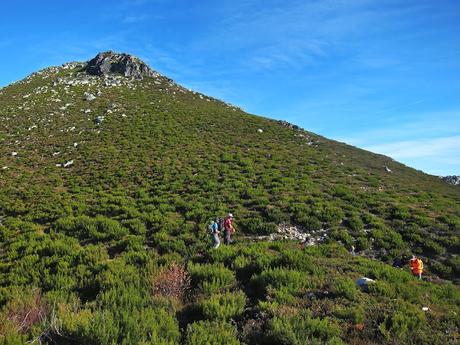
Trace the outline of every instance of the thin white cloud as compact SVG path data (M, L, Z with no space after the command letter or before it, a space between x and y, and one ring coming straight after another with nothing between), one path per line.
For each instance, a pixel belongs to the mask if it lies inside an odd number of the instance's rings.
M378 127L378 124L375 124L373 129L367 129L364 131L357 131L351 136L334 135L337 140L362 147L369 147L379 145L380 143L410 141L417 140L420 138L430 139L442 137L454 137L460 134L460 127L452 124L457 124L460 117L460 111L454 110L450 111L425 113L414 115L408 114L406 118L396 117L392 119L387 119L386 125ZM373 118L372 113L369 117Z
M458 136L444 137L429 139L423 139L403 141L368 146L363 148L376 153L387 155L395 159L420 158L424 157L428 158L430 157L449 158L450 161L456 163L460 163L460 135Z
M122 23L127 24L134 24L144 22L151 18L147 15L128 15L122 19Z

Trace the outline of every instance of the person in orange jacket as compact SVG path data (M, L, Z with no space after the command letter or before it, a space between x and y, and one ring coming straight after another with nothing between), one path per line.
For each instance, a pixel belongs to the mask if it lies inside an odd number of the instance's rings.
M420 280L423 278L421 278L423 271L423 264L422 260L413 255L411 260L410 261L410 268L414 276L418 276Z

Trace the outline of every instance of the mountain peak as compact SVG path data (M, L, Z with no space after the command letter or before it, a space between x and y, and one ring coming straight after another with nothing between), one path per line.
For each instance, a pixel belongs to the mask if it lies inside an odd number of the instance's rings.
M94 58L89 61L84 69L88 74L95 75L120 74L126 77L132 77L137 79L141 79L144 77L157 77L159 74L153 70L144 62L138 58L132 55L124 53L118 53L111 51L105 51L97 54Z

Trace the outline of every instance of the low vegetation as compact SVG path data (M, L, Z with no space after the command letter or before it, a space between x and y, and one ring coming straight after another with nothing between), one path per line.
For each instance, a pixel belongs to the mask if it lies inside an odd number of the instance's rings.
M94 77L87 83L71 85L64 81L84 78L78 66L48 70L0 90L0 306L0 344L151 344L454 344L460 340L459 252L460 248L460 189L381 156L338 143L283 123L246 114L242 110L185 89L162 77L120 82L120 86L107 86L107 81ZM230 211L235 214L236 244L211 250L207 227L209 221ZM289 224L311 234L327 233L321 241L302 250L297 241L268 241L268 236L276 234L280 224ZM391 268L393 258L414 253L423 257L427 271L422 282L411 276L407 269ZM365 276L376 280L366 292L356 287L355 279ZM85 91L96 95L94 100L85 100ZM348 253L353 245L358 256Z

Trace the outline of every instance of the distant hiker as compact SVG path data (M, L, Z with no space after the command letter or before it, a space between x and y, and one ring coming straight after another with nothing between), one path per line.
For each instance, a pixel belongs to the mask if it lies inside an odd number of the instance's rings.
M422 260L413 255L411 260L410 261L410 268L414 276L418 276L420 280L423 278L421 278L423 271L423 264Z
M210 227L210 231L213 241L213 248L216 249L219 247L221 242L220 243L219 232L218 223L214 221L211 221Z
M352 244L351 247L351 251L350 252L353 257L356 256L355 248Z
M226 218L225 217L224 224L224 243L228 245L231 243L232 243L231 237L235 230L233 226L233 216L230 212Z

